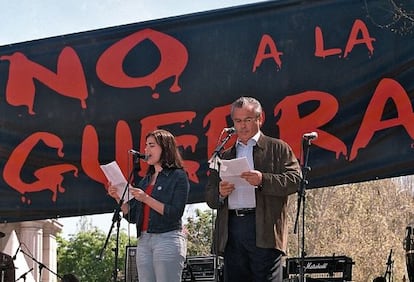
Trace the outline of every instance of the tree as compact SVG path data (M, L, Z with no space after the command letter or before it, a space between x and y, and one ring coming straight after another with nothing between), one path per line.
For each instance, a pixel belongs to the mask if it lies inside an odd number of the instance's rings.
M198 256L211 255L212 231L212 211L203 211L196 209L194 218L191 217L187 218L187 222L185 225L185 229L187 233L187 256Z
M111 234L110 238L101 258L100 255L106 239L107 235L103 232L92 226L81 219L80 223L81 229L78 233L73 235L67 240L58 235L57 239L58 243L58 273L62 275L69 273L75 274L82 282L109 281L113 281L113 277L115 265L115 256L116 234ZM125 254L127 245L136 245L136 238L131 239L135 242L130 242L127 234L122 229L119 235L119 248L117 264L119 271L117 275L119 281L123 281L123 273L125 265Z
M411 192L403 187L400 182L393 179L382 180L307 190L306 195L305 230L305 251L308 256L337 256L344 255L350 257L354 262L352 273L353 281L371 281L376 277L385 275L387 258L392 249L393 273L396 281L402 281L406 274L405 255L403 245L406 225L413 220L414 203ZM293 234L293 228L296 211L296 202L292 196L289 208L289 223L292 228L289 238L289 244L288 257L300 257L300 252L298 247L300 240L294 240L300 236L300 227L298 234Z

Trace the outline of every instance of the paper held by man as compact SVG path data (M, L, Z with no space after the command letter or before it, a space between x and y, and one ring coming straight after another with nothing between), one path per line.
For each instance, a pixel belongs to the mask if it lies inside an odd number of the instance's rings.
M223 181L227 181L234 184L236 188L229 197L229 207L234 208L232 209L247 207L255 207L256 205L254 193L255 193L255 187L246 181L245 179L241 178L241 173L246 172L251 170L248 161L246 157L237 158L228 160L221 160L220 171L220 177Z
M109 181L110 181L112 185L116 186L118 195L121 199L125 188L127 184L127 181L120 168L116 161L113 161L109 163L104 165L100 165L100 167L103 172L108 180ZM124 198L124 202L126 202L133 198L134 198L129 189L128 189L127 193L126 193Z
M224 181L226 181L235 184L236 188L238 186L253 186L240 176L242 172L246 172L251 170L251 168L250 168L246 157L242 157L240 158L236 158L228 160L221 159L220 162L220 178Z

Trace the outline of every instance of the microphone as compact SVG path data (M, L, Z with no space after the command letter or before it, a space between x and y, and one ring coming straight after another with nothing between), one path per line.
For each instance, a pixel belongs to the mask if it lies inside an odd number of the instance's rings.
M394 250L390 249L390 251L387 262L387 265L391 265L392 263L392 251Z
M32 267L31 269L22 274L16 281L21 280L19 279L23 279L25 282L26 278L25 280L27 274L29 274L33 269Z
M409 226L406 227L406 236L403 243L404 245L403 249L407 251L407 252L414 249L413 247L414 245L414 231L413 227L409 225ZM410 225L414 225L413 223Z
M15 253L12 258L14 260L16 260L17 255L21 247L21 243L20 243Z
M135 150L131 149L127 152L133 155L139 159L143 159L144 161L148 160L148 155L143 154Z
M316 132L309 132L311 133L307 133L303 134L303 139L308 140L314 140L318 138L318 133Z
M236 131L237 130L233 127L229 127L231 128L225 128L224 127L223 132L225 132L229 134L234 134Z

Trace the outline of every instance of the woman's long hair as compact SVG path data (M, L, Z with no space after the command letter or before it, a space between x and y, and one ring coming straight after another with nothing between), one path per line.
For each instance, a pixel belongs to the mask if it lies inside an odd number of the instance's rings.
M166 168L183 168L183 161L180 153L178 149L174 135L168 131L163 129L158 129L151 132L146 135L146 139L151 136L155 139L156 143L160 146L162 150L160 160L161 167ZM154 173L154 166L150 165L148 168L148 173Z

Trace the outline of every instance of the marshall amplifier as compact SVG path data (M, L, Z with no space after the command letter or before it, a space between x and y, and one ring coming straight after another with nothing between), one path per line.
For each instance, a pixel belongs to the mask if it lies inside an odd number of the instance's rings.
M304 276L307 278L306 281L327 281L331 282L342 281L352 281L352 265L354 264L351 258L344 256L334 256L330 257L306 257L304 260ZM301 258L288 258L286 262L287 272L289 279L293 279L300 276Z

